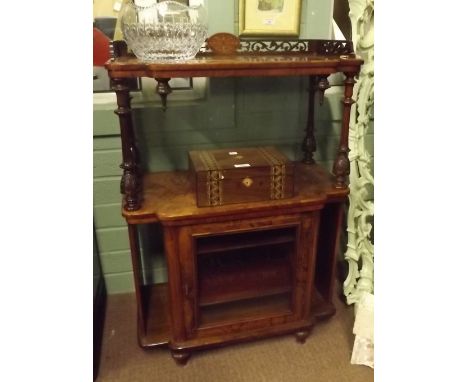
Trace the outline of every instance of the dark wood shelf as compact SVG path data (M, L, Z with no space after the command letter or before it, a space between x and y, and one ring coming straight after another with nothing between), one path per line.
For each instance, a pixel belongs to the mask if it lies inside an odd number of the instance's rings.
M122 208L122 213L129 224L137 224L157 222L162 222L167 225L174 224L185 224L203 219L251 213L273 212L280 214L286 209L291 213L293 208L303 212L321 208L327 201L345 201L349 192L349 188L338 189L334 187L334 177L324 168L317 164L307 165L295 162L295 196L291 198L258 202L234 204L212 207L197 207L193 186L188 171L181 171L148 173L144 175L142 194L143 198L141 208L135 211L127 211Z
M295 249L295 245L286 243L254 249L244 249L207 257L198 257L198 267L199 305L205 306L278 294L292 291L292 255Z
M252 299L245 301L238 301L227 304L206 306L202 308L201 317L201 327L206 327L215 326L220 323L225 323L231 321L239 321L251 317L269 315L284 314L290 312L289 303L289 293L279 293L266 298ZM145 331L141 330L139 335L141 346L147 348L163 346L169 344L170 328L168 320L168 292L167 283L149 285L143 287L145 295L149 297L148 302L148 309L146 317L147 324ZM325 301L320 293L315 288L314 293L311 315L317 319L325 319L333 315L336 310L332 304Z
M322 320L328 318L332 316L336 313L336 309L332 303L325 300L316 288L314 288L312 304L312 315L318 320Z
M205 295L200 301L200 306L203 307L215 305L222 305L226 303L241 301L248 301L252 299L262 298L290 292L292 290L291 286L283 285L285 286L269 287L262 287L255 291L249 290L236 291L232 291L221 294L217 294Z
M344 71L360 66L364 61L355 55L351 41L321 40L273 40L269 39L261 40L245 40L226 33L220 33L210 37L194 58L188 60L168 62L145 62L128 53L126 44L122 41L114 41L114 47L115 57L107 62L105 66L108 71L110 78L130 78L139 77L162 78L187 77L228 77L251 76L290 76L324 74L329 74L339 71Z
M139 328L140 334L140 342L142 347L150 347L168 344L170 337L169 311L168 298L168 286L166 282L161 284L157 284L142 286L142 293L144 304L144 309L147 313L143 321L147 323L145 328Z
M191 60L187 60L181 63L149 63L130 56L120 57L109 62L105 65L111 78L157 77L162 78L191 77L237 77L256 76L260 77L271 76L293 76L323 74L330 74L358 66L363 61L353 55L331 56L327 57L323 56L289 53L291 54L268 54L228 56L222 56L200 55Z
M274 295L233 302L217 305L212 305L200 308L200 328L219 325L229 322L234 322L257 317L266 317L287 314L291 312L290 304L291 300L291 293L280 293Z
M200 255L235 250L240 249L244 249L295 242L295 229L290 227L271 230L265 230L250 232L201 237L196 239L197 246L196 253Z

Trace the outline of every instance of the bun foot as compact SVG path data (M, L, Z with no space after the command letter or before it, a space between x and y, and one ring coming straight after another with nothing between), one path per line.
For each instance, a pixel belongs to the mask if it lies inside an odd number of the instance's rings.
M300 331L296 332L295 337L297 342L302 344L305 343L306 340L310 333L310 330L302 330L304 331Z
M172 351L171 353L173 358L177 364L177 365L182 366L186 365L191 355L191 353L182 351Z

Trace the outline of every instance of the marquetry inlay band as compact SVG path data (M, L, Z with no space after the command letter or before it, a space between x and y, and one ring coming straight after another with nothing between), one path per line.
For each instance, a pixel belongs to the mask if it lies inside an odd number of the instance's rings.
M286 180L285 173L285 166L283 160L277 158L275 155L265 148L259 148L259 151L269 164L271 167L270 198L273 199L283 199L284 197L285 184Z
M208 201L211 206L222 205L222 196L223 192L221 180L223 179L223 175L219 168L218 164L211 152L207 151L200 151L200 158L206 170L206 186Z

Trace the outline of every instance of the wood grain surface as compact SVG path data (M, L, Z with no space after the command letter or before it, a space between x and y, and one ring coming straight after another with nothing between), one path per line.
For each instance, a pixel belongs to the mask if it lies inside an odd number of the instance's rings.
M297 195L287 199L211 207L197 207L196 198L188 171L183 171L152 173L146 174L143 179L143 199L140 210L134 211L122 210L123 215L129 224L147 223L160 221L164 224L187 224L187 222L230 215L267 212L271 214L272 210L281 215L281 210L297 207L300 211L318 209L327 201L345 201L349 191L347 188L341 189L334 188L334 177L325 169L318 164L310 165L296 163L295 189Z

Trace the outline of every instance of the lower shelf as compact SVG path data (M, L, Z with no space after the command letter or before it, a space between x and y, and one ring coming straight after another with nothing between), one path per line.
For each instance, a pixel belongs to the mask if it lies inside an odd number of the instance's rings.
M146 328L139 328L139 341L141 346L145 348L150 348L162 346L168 344L170 340L170 329L168 295L168 288L167 284L155 284L142 287L142 296L144 303L146 314ZM324 301L318 290L314 290L314 301L312 305L312 316L319 320L333 316L336 310L331 302ZM239 318L239 314L243 315L247 314L250 315L258 309L255 304L249 304L244 301L239 303L239 305L233 304L231 314L237 313L231 317ZM208 325L216 320L217 321L227 316L227 312L222 313L221 311L214 310L208 312L202 325ZM272 298L269 307L276 312L280 309L286 309L285 300L285 295L279 295Z
M290 312L290 293L282 293L280 294L226 303L206 306L200 308L200 326L205 327L233 322L248 318L254 318L258 316L264 317L270 315L284 314Z
M317 320L321 320L326 319L332 316L336 313L336 309L332 303L325 301L320 293L314 288L314 298L311 309L312 310L312 314Z
M141 346L147 348L161 346L169 343L170 335L169 307L168 296L168 287L167 283L142 286L142 297L144 309L146 313L145 321L146 323L145 328L139 328L139 341Z

